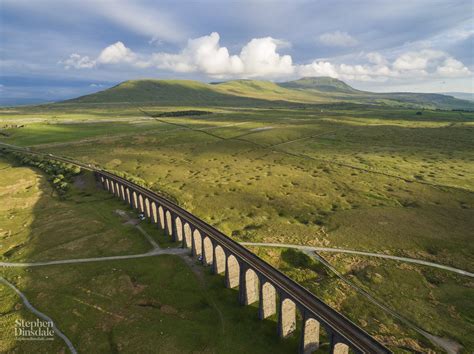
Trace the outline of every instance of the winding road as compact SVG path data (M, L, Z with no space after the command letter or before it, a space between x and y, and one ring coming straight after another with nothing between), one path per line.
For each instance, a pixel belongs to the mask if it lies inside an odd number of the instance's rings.
M265 247L288 248L298 249L303 251L324 252L344 253L349 254L353 254L372 257L382 258L411 263L432 267L438 268L444 270L456 273L466 276L474 278L474 273L463 270L449 266L427 261L412 258L395 256L385 254L368 252L345 249L336 248L316 247L310 246L289 244L273 243L263 243L241 242L242 245L249 246L261 246Z

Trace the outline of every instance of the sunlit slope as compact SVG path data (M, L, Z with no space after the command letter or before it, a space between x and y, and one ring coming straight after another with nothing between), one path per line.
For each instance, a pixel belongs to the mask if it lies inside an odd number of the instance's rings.
M130 80L111 88L97 93L84 96L63 102L68 103L141 103L161 105L182 106L268 106L276 104L267 99L257 99L250 97L243 97L219 89L214 85L188 80Z
M441 94L427 93L396 92L392 93L376 93L357 90L340 80L328 77L306 77L298 80L281 83L278 86L307 94L309 93L316 96L322 96L337 101L367 104L380 104L392 106L407 106L432 109L457 109L474 110L474 103L467 100L458 99L451 96Z
M114 104L147 104L167 106L208 106L257 107L292 106L304 104L329 104L334 103L379 104L391 106L405 106L434 109L459 109L474 110L474 103L449 96L438 94L408 93L374 93L357 90L340 80L325 77L304 78L279 84L267 81L251 80L233 80L220 83L210 84L188 80L129 80L109 89L67 101L63 103Z
M240 96L257 98L265 100L278 100L303 103L328 103L336 101L332 97L321 92L317 93L309 91L295 90L269 81L249 80L234 80L212 85L219 91L227 94Z
M321 93L323 92L334 93L332 92L343 93L348 93L352 94L357 93L364 93L363 91L357 90L340 80L334 78L328 77L305 77L298 80L280 83L279 86L290 89L295 89L308 91L308 90Z

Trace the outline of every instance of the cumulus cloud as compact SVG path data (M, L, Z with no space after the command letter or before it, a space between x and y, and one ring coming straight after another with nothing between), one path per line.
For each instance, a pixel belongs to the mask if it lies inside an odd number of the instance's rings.
M95 60L90 59L88 56L82 56L76 53L73 53L66 59L59 62L61 64L63 64L66 69L74 68L77 69L88 69L93 68L96 64Z
M328 61L318 60L306 65L300 65L296 67L297 73L304 76L329 76L345 80L370 81L385 81L389 79L397 78L401 79L405 78L424 77L461 77L473 74L463 63L457 60L445 52L425 49L417 52L412 51L401 54L391 62L381 54L376 52L368 53L366 56L368 63L354 65L342 63L343 64L335 64Z
M319 41L324 44L328 46L341 47L351 47L357 45L358 43L357 39L356 39L346 32L337 31L333 32L328 32L323 34L319 36Z
M390 59L377 52L372 52L365 55L363 62L358 64L348 63L338 63L327 60L315 60L306 64L294 64L290 55L279 54L279 51L289 45L272 37L254 38L244 45L239 54L231 54L228 49L220 44L220 37L218 33L214 32L209 35L189 40L183 49L177 53L159 52L146 56L140 55L135 53L121 42L117 42L103 49L95 59L75 53L65 60L60 62L67 68L82 69L88 69L99 66L118 65L129 65L139 68L154 68L181 73L200 73L216 78L285 78L299 76L328 76L345 80L368 81L385 81L389 79L397 79L420 77L462 77L473 73L461 62L443 51L427 49L402 53L395 58Z
M218 33L214 32L209 35L194 39L189 40L186 47L179 54L161 53L155 53L152 57L150 64L155 66L161 69L165 69L178 72L202 72L214 76L242 73L243 69L243 64L241 59L235 55L230 55L226 47L220 47L219 41L220 37Z
M249 76L279 76L292 74L294 70L291 56L287 55L281 55L276 52L279 45L285 45L287 44L269 37L264 38L253 39L243 47L240 56L244 66L244 73Z
M189 40L187 45L179 54L159 53L154 54L150 64L162 69L166 69L178 72L201 72L209 75L215 77L238 75L245 77L264 77L281 76L290 74L294 71L290 55L281 55L277 53L278 46L284 43L270 37L253 39L243 47L239 55L230 55L228 49L219 45L220 37L218 33L214 32L209 35L195 39Z
M137 60L137 55L133 53L130 49L126 47L122 42L118 41L102 50L96 61L99 63L106 64L131 63L138 61Z
M465 67L463 63L451 57L447 57L444 61L441 66L440 65L437 69L437 73L442 76L447 77L460 77L469 75L471 73L467 67Z
M92 59L88 56L82 56L76 53L71 54L69 58L61 61L59 63L64 65L65 69L90 69L102 64L121 64L125 63L140 66L141 62L136 54L135 54L121 42L119 41L103 49L96 59Z
M394 69L399 70L425 70L432 61L446 56L445 52L426 49L421 51L413 52L408 52L403 54L396 59L393 65Z

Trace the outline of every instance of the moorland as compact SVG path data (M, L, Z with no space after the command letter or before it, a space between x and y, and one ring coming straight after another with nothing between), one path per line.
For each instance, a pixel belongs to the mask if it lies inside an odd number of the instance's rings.
M376 94L359 91L337 80L308 78L282 84L245 80L211 84L187 81L151 80L129 81L99 93L63 102L38 106L4 108L0 110L0 142L67 157L139 178L150 188L170 196L179 204L238 241L304 245L365 251L421 259L473 272L474 186L474 116L472 103L441 95L423 94ZM311 257L290 249L249 246L256 253L282 270L398 352L440 350L437 345L415 330L421 329L469 353L474 347L474 308L470 300L474 295L474 286L471 278L423 266L353 255L321 253L345 278L397 314L387 312ZM125 228L106 197L73 185L65 197L48 192L52 187L35 169L18 166L8 158L1 172L3 193L13 193L13 198L27 198L28 202L3 204L7 209L1 222L3 261L35 260L142 252L146 242L133 227ZM77 278L78 266L69 266L53 275L55 268L15 271L9 270L5 275L66 323L66 332L81 333L80 327L73 330L75 320L61 315L77 295L72 293L61 306L46 305L57 290L67 291L69 278ZM114 267L127 273L130 279L138 279L137 272L151 283L167 282L163 274L146 273L154 267L175 267L175 277L192 277L193 272L173 256L166 256L172 266L159 257L144 261L132 260ZM19 169L42 186L41 198L8 171ZM120 338L120 325L104 324L110 345ZM96 280L111 267L87 265ZM27 203L30 207L24 216L36 222L14 217ZM56 236L52 238L48 224L54 219ZM43 276L59 278L54 284L41 280ZM79 314L91 321L95 313ZM2 312L12 311L13 299ZM183 293L191 303L199 300ZM110 283L110 291L122 285ZM76 337L82 343L92 339ZM110 281L121 281L119 274Z

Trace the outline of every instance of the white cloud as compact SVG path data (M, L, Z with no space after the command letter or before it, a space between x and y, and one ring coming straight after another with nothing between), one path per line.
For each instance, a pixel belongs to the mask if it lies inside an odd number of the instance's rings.
M396 59L393 66L396 70L423 70L427 69L429 62L446 56L445 52L426 49L419 51L415 52L415 51L408 52L403 54Z
M467 67L465 67L463 63L451 57L447 57L444 61L441 66L440 65L437 69L437 73L441 76L446 77L460 77L469 75L471 73Z
M413 79L425 77L439 78L448 77L465 77L473 73L461 62L452 57L447 52L425 49L417 52L412 51L401 54L391 62L379 53L373 52L366 55L368 63L355 65L342 63L343 64L337 64L321 60L316 60L309 64L296 66L297 73L302 76L329 76L345 80L368 81L385 81L391 79Z
M137 55L133 53L130 49L126 47L122 42L118 41L102 50L100 54L97 59L97 62L103 64L133 63L137 61Z
M298 74L301 76L329 76L335 78L339 77L339 75L336 66L329 62L325 61L314 61L310 64L304 65L300 65L298 68Z
M76 53L71 54L69 58L61 61L59 63L64 65L65 69L89 69L99 66L97 65L120 64L131 64L140 67L142 64L137 55L124 45L121 41L115 43L104 48L96 59L92 59L88 56L82 56Z
M319 36L319 41L324 44L329 46L340 47L351 47L357 45L358 43L357 39L356 39L346 32L337 31L325 33Z
M292 74L294 70L291 56L285 55L280 56L277 52L277 47L283 43L270 37L266 37L264 38L252 39L249 43L244 46L240 54L240 57L244 65L244 73L248 76L279 76Z
M127 65L139 68L154 68L181 73L200 73L216 78L285 78L299 76L328 76L344 80L365 81L385 81L391 79L400 79L458 77L464 77L472 74L464 64L443 51L427 49L402 53L395 58L390 60L377 52L372 52L365 55L364 62L356 64L348 63L336 63L329 60L315 60L308 64L294 64L290 55L279 54L278 50L290 44L270 37L254 38L243 46L239 54L231 54L227 48L220 45L220 37L218 33L214 32L209 35L189 40L184 48L178 53L157 52L147 56L140 55L135 53L121 42L117 42L103 49L96 59L74 53L67 59L61 62L66 68L87 69L100 66L117 65Z
M209 35L189 40L186 47L178 54L162 53L155 53L152 58L150 64L155 66L161 69L165 69L178 72L202 72L213 76L234 74L241 73L243 68L243 64L240 58L236 55L231 56L226 47L220 47L219 43L220 37L218 33L214 32Z
M76 53L73 53L66 59L59 62L61 64L63 64L66 69L74 68L75 69L89 69L95 67L96 63L96 61L91 59L87 56L82 56Z
M220 77L238 75L245 77L274 77L287 75L292 73L294 69L292 63L292 58L288 55L281 55L277 53L277 48L285 43L270 37L260 38L253 39L243 47L239 55L230 55L227 47L221 47L219 43L220 37L218 33L214 32L209 35L190 40L187 45L179 54L161 53L154 54L150 64L162 69L166 69L178 72L201 72L214 77Z

